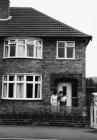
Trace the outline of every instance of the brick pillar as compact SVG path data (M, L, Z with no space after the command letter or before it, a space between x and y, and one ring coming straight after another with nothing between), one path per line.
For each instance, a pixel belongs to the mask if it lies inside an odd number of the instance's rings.
M81 109L82 114L83 113L85 109L86 103L86 81L84 76L82 76L82 88L81 89L79 88L77 92L78 92L78 105Z
M85 116L86 116L86 80L84 76L82 79L82 87L83 91L82 96L82 115Z
M86 106L86 81L85 77L82 78L82 82L83 94L83 106Z

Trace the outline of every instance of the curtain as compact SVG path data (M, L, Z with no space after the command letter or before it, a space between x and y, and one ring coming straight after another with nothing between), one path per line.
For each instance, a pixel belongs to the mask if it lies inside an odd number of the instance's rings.
M3 97L7 97L7 83L4 83L3 88Z
M23 81L24 80L24 76L17 76L17 81Z
M36 57L41 58L41 47L40 46L36 46Z
M24 84L22 83L17 83L16 92L16 98L23 98L24 90Z
M35 84L35 98L40 98L40 84Z
M18 48L18 56L25 56L25 46L23 45L19 45Z
M5 57L8 57L8 46L5 46Z

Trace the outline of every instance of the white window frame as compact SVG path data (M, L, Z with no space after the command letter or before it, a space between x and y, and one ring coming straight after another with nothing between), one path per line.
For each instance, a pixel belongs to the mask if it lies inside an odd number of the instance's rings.
M56 59L64 60L65 59L75 59L75 41L61 41L57 41L56 48ZM65 51L65 57L58 57L58 42L64 42L65 46L64 45ZM73 57L72 58L68 58L67 55L67 48L69 48L67 45L68 42L73 42L74 45L72 46L70 46L71 47L73 48Z
M42 75L38 74L27 74L29 73L25 74L22 73L14 74L13 73L8 75L3 75L2 80L2 99L15 100L42 100ZM24 85L24 93L23 98L16 98L16 88L17 90L16 85L19 83L23 83ZM27 83L32 84L33 84L33 96L34 94L33 98L27 98L26 95L26 91ZM8 85L10 83L14 83L14 91L13 95L15 95L11 98L8 97L9 92L8 94L8 88L9 86ZM39 98L35 98L35 84L39 84L40 86L40 97ZM7 96L5 97L3 97L3 95L4 83L6 83L7 84ZM33 81L26 81L26 77L29 76L33 76ZM17 81L17 77L19 76L23 76L24 78L24 80L22 81ZM9 76L14 76L14 81L9 81ZM35 81L35 77L38 76L40 77L40 81ZM4 81L4 76L7 76L7 81Z
M6 39L4 42L3 56L4 59L9 58L29 58L42 59L43 55L42 52L43 54L43 40L42 39L38 39L34 38L36 39L30 38L26 39L22 38L17 39L11 38L10 39ZM30 40L34 41L34 56L27 56L27 41ZM18 45L19 47L18 42L20 40L24 40L25 42L25 44L23 44L25 49L24 52L24 56L18 56ZM15 51L15 56L10 56L10 41L12 40L15 40L16 44ZM37 47L36 43L37 41L41 41L41 46L40 44L41 49L41 53L40 57L37 56L36 58L36 45ZM6 58L5 53L5 47L8 46L8 55ZM8 45L5 45L5 41L8 41L9 43ZM21 43L21 45L22 45L22 44Z

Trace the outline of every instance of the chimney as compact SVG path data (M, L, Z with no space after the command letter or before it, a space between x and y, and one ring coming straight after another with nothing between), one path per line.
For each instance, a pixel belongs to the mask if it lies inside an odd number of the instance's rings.
M5 20L9 18L10 16L10 4L9 0L0 0L0 20Z

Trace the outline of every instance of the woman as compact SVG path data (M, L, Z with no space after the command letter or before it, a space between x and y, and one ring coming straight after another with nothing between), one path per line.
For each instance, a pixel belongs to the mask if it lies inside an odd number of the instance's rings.
M63 92L61 91L59 91L58 98L57 99L61 106L62 102Z
M59 93L58 100L60 104L60 111L64 111L66 104L67 99L66 95L63 95L63 91L60 91Z
M52 109L52 112L58 112L59 110L59 103L57 97L58 99L58 97L56 89L53 93L53 95L51 97L50 101Z

